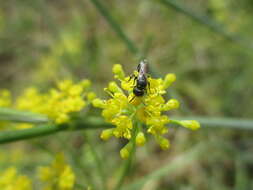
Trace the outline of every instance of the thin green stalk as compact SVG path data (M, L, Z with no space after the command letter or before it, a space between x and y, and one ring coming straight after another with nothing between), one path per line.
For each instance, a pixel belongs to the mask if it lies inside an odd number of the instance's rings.
M69 126L68 124L60 125L51 124L39 125L29 129L19 130L6 131L0 132L0 144L8 143L10 142L28 139L52 134L62 131L73 130L93 129L106 128L111 127L111 125L110 124L106 124L102 119L98 118L87 118L87 119L73 123L72 122Z
M106 177L103 165L103 163L102 163L100 158L96 150L93 146L92 143L92 141L89 134L85 134L84 136L85 136L87 143L90 149L92 155L96 163L97 164L95 164L98 170L99 175L101 179L102 185L103 190L106 190L107 189L106 184Z
M232 34L225 30L223 26L210 18L204 15L198 15L191 10L185 7L179 3L178 2L177 0L158 0L162 3L167 7L172 8L179 12L187 16L193 20L205 26L214 32L222 36L226 39L232 42L238 43L240 45L244 47L252 48L252 46L248 44L244 41L238 36Z
M241 130L242 129L249 130L253 130L253 120L246 119L232 118L216 118L195 116L190 116L192 117L173 117L173 119L184 120L195 120L199 121L202 127L203 128L207 127L226 128L233 129L237 129Z
M145 58L143 53L137 46L126 34L121 26L111 14L107 7L103 5L100 1L101 0L90 0L98 10L99 11L101 15L103 15L106 20L112 28L114 31L123 42L131 53L137 56L138 56L139 59L141 59ZM149 65L149 69L151 74L156 77L158 77L159 76L158 71L152 66L154 65Z
M104 122L101 118L92 117L90 118L84 118L81 120L76 122L69 125L65 124L65 125L58 126L54 124L48 124L35 126L35 127L30 129L18 130L6 131L0 132L0 144L2 144L22 140L53 134L61 131L74 130L97 129L105 128L109 128L113 127L112 125ZM229 129L248 130L253 130L253 120L244 119L228 118L214 118L202 117L198 116L194 117L193 116L189 118L181 117L175 117L171 119L189 120L193 119L199 121L202 127L201 129L212 127Z
M57 132L62 131L66 129L66 126L59 127L55 125L54 125L46 124L48 125L43 125L39 126L29 129L20 130L10 131L4 131L0 133L0 144L8 143L10 142L17 141L25 139L28 139L36 137L43 136L56 133Z
M91 1L101 14L102 14L113 29L115 32L126 45L127 47L131 52L131 53L136 54L140 53L138 48L137 47L127 36L124 32L120 25L118 23L113 17L105 6L98 0L91 0Z
M129 173L134 157L134 155L136 147L135 139L137 131L138 126L138 122L136 120L134 123L135 126L132 134L133 135L130 142L131 144L131 149L129 157L125 162L122 168L122 171L118 179L118 181L114 189L115 190L120 190L122 187L125 180L125 179Z
M43 115L24 111L20 111L8 108L0 108L0 121L8 121L17 122L34 123L45 123L49 121L47 117Z

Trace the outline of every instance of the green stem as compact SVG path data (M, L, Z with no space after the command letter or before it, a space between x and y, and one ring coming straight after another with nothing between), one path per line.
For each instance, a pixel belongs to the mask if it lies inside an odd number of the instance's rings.
M131 167L131 165L133 162L136 146L135 139L136 139L136 135L138 127L138 123L136 120L134 123L134 129L132 133L132 137L130 142L131 144L131 151L129 157L125 162L122 169L122 173L120 175L117 183L114 189L115 190L120 190L125 180L125 179L128 175L130 171Z
M83 136L85 136L87 143L90 149L92 155L96 164L95 164L98 170L99 176L100 176L103 190L106 190L107 189L106 184L106 177L103 165L104 164L106 163L102 163L100 158L96 150L93 145L95 144L93 143L92 142L92 138L91 140L90 134L86 134Z
M30 129L7 131L0 132L0 144L8 143L10 142L27 139L53 134L61 131L72 130L94 129L95 129L112 127L111 126L110 124L106 124L102 119L96 118L88 118L84 121L79 121L74 123L68 124L58 125L52 124L48 124L36 126Z
M198 23L202 24L207 27L214 32L222 36L226 39L233 42L237 43L242 46L245 47L252 48L252 46L248 44L246 44L240 37L231 34L222 27L222 25L221 25L215 21L204 15L198 15L196 14L192 11L182 5L175 0L160 0L161 3L168 7L171 7L177 11L182 13Z
M127 36L124 32L120 25L118 23L113 17L105 6L98 0L91 0L91 1L101 14L102 14L113 29L115 32L126 45L129 50L134 54L138 54L139 53L139 49L137 47Z
M81 121L76 122L72 124L67 124L59 126L52 124L39 125L34 127L30 129L18 130L6 131L0 132L0 144L2 144L20 140L30 139L31 138L43 136L53 134L61 131L80 130L91 129L112 128L112 125L104 122L103 119L99 118L92 117L90 118L85 118ZM171 119L194 120L198 120L203 128L211 127L222 128L230 129L247 130L253 130L253 120L246 119L226 118L214 118L202 117L198 116L194 117L192 116L191 118L179 117L175 117Z
M204 117L196 116L193 116L189 117L173 117L173 119L180 120L198 120L203 128L208 127L225 128L234 129L238 129L253 130L253 120L246 119L232 118L218 118ZM180 125L177 121L174 121L175 124L179 124Z
M45 123L49 121L47 117L43 115L39 114L37 114L29 112L16 110L8 108L0 108L0 121L8 121L17 122L34 123Z
M4 131L0 133L0 144L7 143L20 140L33 138L36 137L43 136L56 133L57 132L65 130L66 128L65 126L59 127L55 126L57 125L53 125L47 124L49 125L43 125L29 129L20 130L12 131Z

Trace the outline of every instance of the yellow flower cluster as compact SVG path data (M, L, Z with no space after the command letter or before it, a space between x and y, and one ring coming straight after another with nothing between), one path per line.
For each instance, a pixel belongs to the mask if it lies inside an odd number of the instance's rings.
M0 90L0 107L9 107L11 104L11 95L9 91L4 89L2 90Z
M66 164L63 154L57 154L55 160L50 164L52 165L48 166L40 167L38 170L39 179L45 183L44 186L43 190L72 190L74 189L75 179L75 175L72 170L70 166Z
M5 171L0 174L0 189L3 190L31 190L32 188L32 184L28 177L23 175L18 175L16 168L12 167L5 170Z
M71 113L80 111L86 106L87 102L95 98L95 94L87 91L90 85L90 80L84 80L77 84L75 84L70 80L65 80L57 84L57 89L52 89L47 93L41 93L35 88L29 88L19 97L18 97L16 105L17 109L24 110L47 115L51 119L55 121L55 122L59 124L67 122L70 120L70 115Z
M168 132L167 124L173 122L167 115L163 115L162 112L168 111L179 107L179 102L175 99L165 100L162 95L166 94L166 89L176 80L176 76L173 74L167 74L164 79L160 78L156 79L148 77L148 81L150 85L147 89L147 93L142 97L138 97L133 94L133 88L136 81L128 76L125 75L121 65L115 64L113 68L114 77L120 81L121 85L119 87L116 82L110 82L105 91L108 92L111 98L107 100L102 100L97 98L93 100L93 106L103 109L102 114L106 121L116 126L115 128L107 129L101 133L101 138L106 140L113 136L119 138L134 139L136 145L140 146L144 145L146 141L145 132L152 134L162 149L167 149L170 145L168 139L162 136ZM198 129L200 126L197 121L189 120L187 121L175 121L188 129ZM129 143L120 151L121 157L126 158L129 156ZM137 76L138 72L134 70L134 75ZM137 126L136 123L140 123L142 124Z

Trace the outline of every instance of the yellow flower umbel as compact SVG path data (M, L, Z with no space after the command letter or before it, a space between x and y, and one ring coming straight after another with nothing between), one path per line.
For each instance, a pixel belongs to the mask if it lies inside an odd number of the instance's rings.
M17 99L17 103L16 107L21 110L31 111L32 112L44 114L54 121L59 124L68 122L70 119L70 114L74 112L78 112L82 110L87 104L87 103L95 98L95 94L90 92L87 90L90 85L90 80L84 80L79 83L75 84L70 80L65 80L57 84L58 89L52 89L47 93L42 94L35 88L29 88Z
M105 90L112 97L107 100L102 100L97 98L93 100L93 106L103 109L102 114L106 121L114 125L116 128L106 129L101 134L101 139L106 140L113 136L118 138L133 139L133 142L138 146L144 145L146 141L145 132L152 134L162 149L167 149L170 145L168 140L162 136L168 132L167 124L172 122L180 124L183 126L194 130L200 128L199 122L190 120L186 121L172 121L168 116L163 114L163 112L179 108L179 102L175 99L165 100L163 96L166 92L166 89L176 80L176 76L173 74L167 74L164 79L160 78L156 79L148 77L148 81L151 87L147 87L147 92L143 97L138 97L133 94L134 79L125 75L121 65L117 64L112 67L113 69L114 77L120 81L120 86L115 82L110 82L108 86ZM125 147L121 149L120 154L122 158L128 158L131 146L128 143ZM138 72L134 70L134 75L138 77Z
M75 179L75 175L73 172L71 167L65 162L64 155L62 154L58 154L55 159L50 166L46 166L38 168L38 175L41 181L43 182L44 186L43 190L72 190L74 189Z
M26 176L22 175L18 175L16 169L17 168L12 167L5 170L5 171L0 174L0 189L3 190L17 190L15 189L22 190L32 190L32 185L30 179Z

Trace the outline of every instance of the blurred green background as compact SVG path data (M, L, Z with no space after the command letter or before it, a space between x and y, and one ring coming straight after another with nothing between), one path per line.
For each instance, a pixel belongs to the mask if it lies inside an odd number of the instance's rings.
M105 1L87 0L78 1L74 0L62 1L50 0L29 0L23 1L13 0L5 1L0 2L0 87L10 89L16 97L25 87L36 86L44 90L54 85L57 81L67 78L78 80L88 77L92 82L94 91L101 97L105 97L103 90L107 83L113 79L111 69L113 64L122 64L127 73L131 73L136 67L140 59L144 57L149 61L152 75L161 76L171 72L177 74L177 81L168 93L172 97L178 98L181 102L181 108L174 115L187 117L192 116L244 118L251 119L253 114L252 87L253 62L252 45L253 21L253 2L249 0L187 0L176 1L168 0L134 0L130 1L110 0ZM233 189L240 190L253 189L253 155L252 130L222 128L218 126L211 128L203 126L201 130L194 132L183 129L171 129L169 137L172 145L169 151L160 151L159 147L150 139L149 143L143 148L138 148L135 166L127 180L128 185L145 178L148 182L145 187L136 189L155 190L175 189L190 190L195 189L208 190L215 189L224 190ZM98 176L96 156L102 160L102 167L106 174L106 178L109 189L117 172L113 175L122 162L118 155L118 151L122 145L116 140L102 142L99 138L99 131L78 132L66 133L1 146L0 168L15 164L25 173L35 178L32 174L37 165L48 163L56 152L64 152L76 173L78 182L82 185L89 185L96 189L101 189L101 181ZM169 166L167 170L162 171L156 176L152 176L147 180L144 176L164 166ZM102 2L102 7L97 3ZM96 149L95 155L92 149Z

